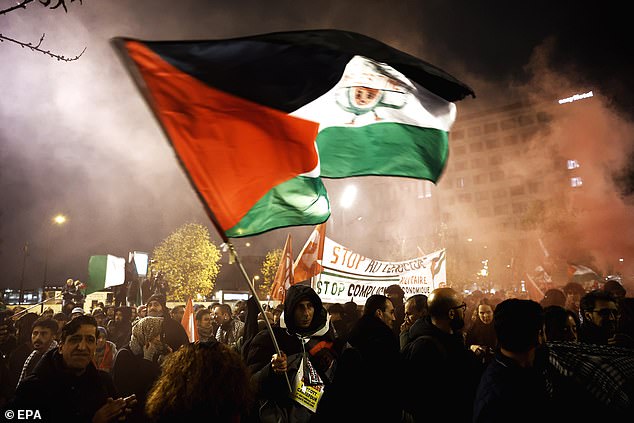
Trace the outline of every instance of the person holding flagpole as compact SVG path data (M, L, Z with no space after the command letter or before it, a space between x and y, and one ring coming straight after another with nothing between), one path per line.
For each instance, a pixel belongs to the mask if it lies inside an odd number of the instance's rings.
M288 420L283 421L303 422L310 420L313 414L318 413L320 399L331 383L336 362L341 350L335 341L335 334L330 325L328 314L319 297L311 287L305 285L297 284L291 286L286 293L284 307L279 327L273 327L273 331L280 349L280 354L276 354L272 341L267 331L261 331L253 338L246 353L246 363L252 375L258 401L260 421L274 421L284 415ZM289 392L285 379L285 373L291 382L292 392Z

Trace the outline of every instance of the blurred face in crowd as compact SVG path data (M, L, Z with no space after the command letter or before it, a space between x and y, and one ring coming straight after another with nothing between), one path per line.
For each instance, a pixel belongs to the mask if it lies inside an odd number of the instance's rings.
M395 310L393 304L391 300L387 300L385 303L385 310L378 309L376 312L377 317L383 321L387 326L391 328L393 323L396 319L395 314Z
M211 317L209 313L204 313L206 314L203 314L199 322L198 323L199 327L206 329L211 328L212 325L211 324L212 322Z
M314 314L314 307L311 301L305 299L298 302L294 309L293 313L295 322L297 327L304 329L310 327Z
M101 313L100 313L93 315L93 316L97 322L97 324L100 326L104 326L105 328L105 314Z
M458 331L464 327L465 321L466 305L458 295L454 295L453 299L455 304L449 309L450 326L453 331Z
M116 311L114 319L115 322L119 322L123 321L123 313L120 311Z
M416 305L414 300L411 299L405 302L405 321L410 325L417 321L418 319L423 318L425 314L424 310L420 311L416 309Z
M96 344L96 349L100 351L104 349L106 344L106 338L105 334L100 331L99 330Z
M54 338L54 335L50 329L45 327L37 326L32 329L31 339L34 349L43 354L46 352Z
M157 301L155 300L151 300L147 305L147 315L153 317L163 317L163 309L161 304Z
M131 319L134 320L136 319L137 315L137 309L134 307L132 307L131 310Z
M569 315L566 322L566 326L564 329L564 339L567 341L574 341L574 342L578 341L577 327L575 319L571 316Z
M230 320L230 316L223 309L223 308L216 306L215 308L214 306L212 313L213 319L216 324L221 325L229 321Z
M174 307L174 308L171 313L173 319L179 322L183 320L182 319L184 314L184 307L177 306L179 307Z
M91 361L93 359L96 348L96 326L84 324L80 326L78 330L73 334L69 334L66 338L60 345L60 349L65 365L74 372L78 374L82 373Z
M111 320L114 319L115 313L115 311L113 307L110 307L106 309L106 314L107 318Z
M597 326L601 327L606 333L609 338L613 337L616 331L616 328L618 316L618 309L616 303L612 301L601 300L597 299L593 310L585 312L585 317L589 319Z
M484 305L484 304L478 306L478 316L482 322L482 323L487 324L487 325L492 323L493 319L493 310L491 306L489 305Z
M138 316L141 318L143 318L147 316L147 310L146 306L141 306L138 311Z

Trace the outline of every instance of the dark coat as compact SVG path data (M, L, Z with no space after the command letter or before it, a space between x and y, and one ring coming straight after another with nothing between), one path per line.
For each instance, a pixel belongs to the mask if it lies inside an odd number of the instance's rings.
M404 386L406 408L414 417L416 421L426 421L429 417L429 408L432 403L436 410L451 410L451 421L456 422L470 422L472 415L472 406L475 393L482 371L482 366L475 356L463 343L463 337L461 333L449 334L434 326L427 317L416 321L409 330L411 341L406 345L401 354L408 373Z
M326 385L326 392L331 379L338 353L333 329L327 326L327 312L316 293L309 287L301 285L293 285L287 292L283 317L283 324L279 327L273 327L273 332L279 347L287 356L288 367L287 376L292 386L302 358L306 354ZM258 333L245 348L246 363L252 375L251 379L254 384L257 396L261 403L267 400L274 402L282 408L299 414L296 421L308 421L312 415L300 405L296 406L293 400L289 398L289 391L284 374L276 374L272 369L270 364L272 356L276 352L269 332L265 330ZM296 325L293 318L293 311L299 301L307 298L312 302L315 309L311 326L305 330L300 330Z
M135 394L138 402L134 408L132 414L128 416L127 421L144 421L144 408L148 394L153 384L158 378L161 372L159 364L145 359L141 356L135 355L128 345L117 351L115 356L111 373L113 379L114 385L121 396L125 397Z
M484 372L479 385L474 403L474 423L499 423L512 421L517 422L539 422L556 421L549 418L549 413L553 412L550 400L546 393L546 380L543 373L538 367L524 368L519 367L514 361L497 352L493 360Z
M365 315L358 320L351 330L348 340L350 347L344 350L335 375L331 397L328 399L335 404L329 404L331 411L330 421L363 421L400 422L403 412L402 393L400 387L402 383L402 365L400 357L398 340L391 328L374 315Z
M111 379L108 373L97 369L91 361L83 374L78 376L66 370L62 357L58 349L53 349L45 354L36 367L33 374L24 379L18 387L14 397L7 408L13 410L22 409L39 410L42 421L69 422L90 422L95 414L106 402L108 397L116 398L118 397Z

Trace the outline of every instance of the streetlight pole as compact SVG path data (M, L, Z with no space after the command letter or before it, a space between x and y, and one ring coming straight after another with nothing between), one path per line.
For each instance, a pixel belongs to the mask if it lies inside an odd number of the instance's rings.
M45 253L44 271L44 275L42 287L42 296L41 313L43 312L44 304L45 289L47 281L48 265L48 261L50 245L52 229L51 230L52 226L50 226L47 231L47 239ZM60 226L66 222L67 218L63 214L58 214L52 218L52 223Z
M19 305L22 305L23 301L24 280L26 263L26 258L28 254L28 242L25 242L25 244L23 250L23 263L20 282L19 301Z

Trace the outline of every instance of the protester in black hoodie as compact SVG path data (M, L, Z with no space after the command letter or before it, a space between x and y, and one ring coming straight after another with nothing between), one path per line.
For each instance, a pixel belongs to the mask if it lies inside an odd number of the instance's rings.
M292 285L287 292L279 327L273 327L272 329L282 354L277 355L269 331L265 330L258 333L248 345L248 351L244 351L255 388L260 410L260 418L273 415L277 416L286 415L291 422L309 422L314 414L291 397L287 379L294 390L297 374L301 366L303 373L303 383L327 391L331 381L338 353L333 330L330 326L327 312L318 296L312 288L304 285Z

